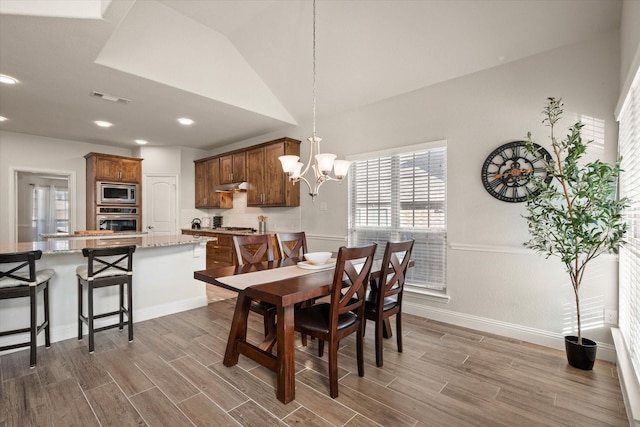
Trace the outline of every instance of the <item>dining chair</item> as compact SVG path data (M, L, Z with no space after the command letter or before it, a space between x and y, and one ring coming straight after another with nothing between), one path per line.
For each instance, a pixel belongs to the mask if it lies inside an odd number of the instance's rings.
M0 254L0 300L28 297L30 302L30 326L26 328L0 331L0 337L17 334L29 333L29 340L21 343L0 346L0 351L25 347L30 347L30 366L35 368L37 360L37 336L44 328L46 349L50 347L49 298L49 282L55 273L52 269L36 271L36 261L40 259L43 253L39 250L25 252ZM43 295L43 308L44 314L42 324L37 323L37 294L40 290Z
M238 265L251 264L266 261L274 261L274 255L273 240L271 234L264 234L260 235L234 235L233 240L234 250L236 254ZM263 316L264 331L265 337L275 336L276 306L272 304L261 301L252 301L250 310Z
M124 325L128 325L128 338L129 342L133 341L133 292L132 288L133 268L133 254L136 249L134 245L100 248L86 248L82 250L83 256L88 259L86 264L79 265L76 269L78 296L78 341L83 339L83 324L88 325L88 345L90 354L94 352L94 333L114 328L124 329ZM95 289L118 286L119 301L117 310L98 314L94 313ZM94 323L95 319L118 316L117 322L95 328ZM84 300L83 289L87 289L87 316L84 315L83 298ZM125 302L125 288L126 290L126 305ZM127 320L123 320L126 314Z
M276 233L276 238L280 255L282 259L294 257L295 258L302 258L305 253L307 253L307 244L305 232L290 232L286 233Z
M398 352L402 353L402 339L401 320L403 291L407 272L414 243L414 239L400 242L387 242L382 261L379 279L371 282L371 287L365 299L365 319L375 321L375 339L376 365L379 367L383 366L383 329L385 324L392 315L396 315L396 332Z
M340 247L338 254L330 292L330 302L321 303L308 307L298 309L295 313L294 326L295 330L318 339L319 346L323 347L325 340L328 344L330 396L334 398L338 397L338 377L337 362L339 341L356 331L358 376L364 376L363 342L364 310L364 302L372 264L377 244L355 247Z

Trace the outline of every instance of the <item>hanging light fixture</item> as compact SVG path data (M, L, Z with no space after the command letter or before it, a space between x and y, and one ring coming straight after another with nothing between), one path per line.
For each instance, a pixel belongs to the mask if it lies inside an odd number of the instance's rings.
M320 143L322 139L316 135L316 0L313 3L313 119L312 136L307 139L310 143L309 152L309 159L304 170L301 169L305 166L300 160L300 156L288 155L279 157L283 170L288 176L290 181L294 183L301 181L305 182L309 189L309 194L313 201L318 194L319 189L322 184L328 181L336 181L340 182L347 174L351 161L343 160L336 160L337 155L329 153L321 153L320 148ZM310 169L313 169L312 176L305 178ZM334 176L331 176L332 169Z

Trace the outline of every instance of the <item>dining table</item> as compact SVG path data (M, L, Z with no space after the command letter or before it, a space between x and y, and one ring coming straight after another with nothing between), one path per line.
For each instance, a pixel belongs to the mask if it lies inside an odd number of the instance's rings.
M276 373L277 380L276 395L281 402L288 403L295 399L295 356L294 333L294 309L296 305L324 297L330 294L330 287L333 281L334 267L330 262L323 266L312 266L306 261L296 258L278 260L251 264L213 268L194 272L194 278L220 287L238 292L238 295L229 333L223 364L228 367L237 365L240 353ZM260 301L274 305L276 309L276 323L275 332L260 343L247 342L247 323L252 301ZM381 259L373 262L370 279L375 280L380 275ZM271 351L275 344L276 354Z

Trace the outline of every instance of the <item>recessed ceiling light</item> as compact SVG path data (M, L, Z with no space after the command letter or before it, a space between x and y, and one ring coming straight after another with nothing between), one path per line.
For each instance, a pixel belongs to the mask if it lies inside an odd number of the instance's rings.
M148 143L148 141L147 140L137 139L136 138L135 143L136 143L140 145L144 145Z
M195 122L191 119L187 118L179 118L178 121L181 124L186 126L191 125Z
M0 122L3 122L8 120L6 117L2 116L0 116Z
M1 74L0 75L0 83L2 83L12 85L17 83L19 81L13 77L7 75Z
M109 122L105 121L97 120L99 121L94 121L95 124L100 127L108 128L112 126L113 126L113 124Z

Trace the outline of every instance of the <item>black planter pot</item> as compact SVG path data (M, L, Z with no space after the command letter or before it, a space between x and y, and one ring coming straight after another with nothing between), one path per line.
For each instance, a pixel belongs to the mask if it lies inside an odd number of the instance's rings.
M565 346L568 362L573 367L584 370L592 370L596 358L597 343L583 337L582 340L582 345L578 345L578 336L565 336Z

